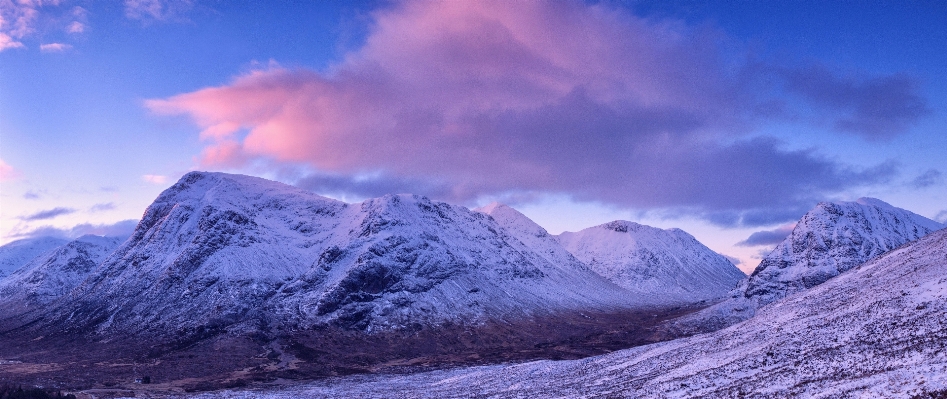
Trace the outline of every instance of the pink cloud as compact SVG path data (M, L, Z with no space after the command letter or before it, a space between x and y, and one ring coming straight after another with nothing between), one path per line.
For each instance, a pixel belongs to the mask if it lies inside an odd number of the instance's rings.
M524 2L412 2L376 14L376 26L363 49L349 56L328 75L276 67L239 77L230 85L147 102L147 107L160 114L188 113L203 129L201 137L223 145L207 163L223 162L220 154L267 156L286 161L307 162L325 170L340 171L385 167L410 172L456 163L458 156L479 164L504 164L509 154L492 148L491 140L504 140L476 131L476 117L513 112L530 112L555 105L579 93L607 108L672 109L708 117L708 105L728 101L730 89L712 50L703 46L713 39L672 24L651 23L606 7L589 7L576 3ZM234 151L232 140L244 129L248 134L240 141L242 152ZM519 167L539 173L545 169L523 164ZM398 142L399 151L391 151L391 142Z
M12 180L18 177L18 174L14 168L1 159L0 160L0 181L7 181Z
M165 184L168 180L167 176L159 175L143 175L142 180L149 183L158 185Z
M41 52L50 53L57 53L66 51L72 49L72 45L61 43L50 43L46 44L42 44L40 47Z
M514 190L564 192L583 198L638 207L690 207L717 212L778 206L789 214L808 206L814 192L871 183L892 174L892 169L853 170L806 151L784 151L774 139L733 140L752 127L762 111L773 104L766 97L773 87L760 88L759 67L745 59L719 31L644 19L607 5L576 2L504 1L422 1L401 3L377 11L364 46L324 72L273 66L237 77L230 84L145 102L157 114L190 116L201 129L201 138L207 142L201 166L232 168L259 158L292 164L303 163L334 176L378 172L408 182L426 181L455 200ZM728 222L741 218L728 214L707 217Z
M73 21L73 22L69 24L66 28L66 32L73 34L79 34L83 33L86 29L86 25L82 23L77 21Z
M49 28L54 27L73 34L81 33L85 30L88 12L84 8L76 6L66 11L63 6L64 1L56 0L1 0L0 5L0 51L13 48L23 48L27 46L20 40L45 36ZM40 48L43 52L61 51L72 46L60 43L44 44ZM38 26L42 29L37 31Z

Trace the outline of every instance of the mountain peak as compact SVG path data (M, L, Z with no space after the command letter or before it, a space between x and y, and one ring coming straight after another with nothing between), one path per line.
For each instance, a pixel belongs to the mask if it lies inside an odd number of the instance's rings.
M863 197L856 200L855 202L859 204L866 205L874 206L884 208L897 209L886 202L879 199L868 197Z
M746 276L722 256L703 245L692 236L679 229L662 229L624 220L617 220L575 232L565 232L558 236L558 241L570 252L596 272L624 288L656 297L668 302L695 302L721 297Z
M599 227L609 230L621 233L626 233L630 231L634 232L644 227L655 229L657 229L652 227L639 224L634 222L622 220L616 220L600 225Z

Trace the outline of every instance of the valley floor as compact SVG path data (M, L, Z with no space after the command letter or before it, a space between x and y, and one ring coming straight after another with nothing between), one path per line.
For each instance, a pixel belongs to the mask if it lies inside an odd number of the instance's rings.
M371 335L336 329L287 333L272 332L253 338L229 336L226 332L200 340L185 340L169 345L152 345L148 342L115 340L104 342L83 342L75 337L34 337L11 331L0 335L0 384L50 387L90 395L85 397L160 396L239 388L244 389L260 388L266 390L295 389L308 381L320 381L341 376L401 375L462 367L515 363L540 359L579 359L674 338L662 334L656 327L669 320L692 312L702 307L656 310L632 310L567 314L474 326L445 325L439 328ZM138 384L133 381L144 376L150 377L152 384Z

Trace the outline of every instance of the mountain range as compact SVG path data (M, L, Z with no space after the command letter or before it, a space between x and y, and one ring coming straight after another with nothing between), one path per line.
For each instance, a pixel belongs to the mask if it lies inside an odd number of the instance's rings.
M381 375L320 381L276 391L255 392L256 397L274 399L296 397L327 398L428 397L451 398L480 397L557 397L580 398L617 397L692 398L775 398L798 397L825 398L939 398L947 394L947 320L947 230L940 230L874 258L820 284L762 307L754 318L723 330L578 360L535 362L445 370L405 375ZM246 392L214 392L214 397L228 398L245 397Z
M667 366L643 366L657 373L673 372L700 357L696 352L739 354L730 339L766 346L773 342L761 335L765 325L805 325L817 310L774 311L785 303L816 301L825 309L828 299L797 299L826 294L859 309L870 305L825 291L824 285L848 284L839 293L874 285L847 277L874 260L893 257L933 273L941 241L923 239L945 226L875 199L821 203L799 220L791 234L770 253L749 277L681 229L660 229L622 220L554 236L514 208L497 203L473 210L408 194L390 195L349 204L291 186L254 177L193 171L159 195L146 211L131 237L32 238L0 247L0 261L7 272L0 283L0 359L17 359L20 368L0 367L0 379L29 376L30 381L68 380L73 386L93 386L147 372L159 379L211 389L252 379L261 382L358 373L543 359L578 359L651 343L657 352L630 352L589 361L604 366L581 371L651 395L674 387L653 384L651 377L614 377L611 362L653 364L668 347ZM681 392L725 392L694 380L682 377ZM53 365L52 355L69 356L77 375ZM712 334L660 344L653 343L718 330L746 320L750 322ZM893 276L885 277L892 287L909 284ZM732 371L750 375L741 359ZM511 376L526 370L544 375L546 371L513 367ZM783 354L780 361L799 361L797 354ZM339 385L358 394L364 385ZM924 261L913 259L913 252L928 254ZM576 380L562 377L561 390ZM19 369L47 371L16 374ZM473 378L459 370L460 380ZM576 370L553 365L550 370Z

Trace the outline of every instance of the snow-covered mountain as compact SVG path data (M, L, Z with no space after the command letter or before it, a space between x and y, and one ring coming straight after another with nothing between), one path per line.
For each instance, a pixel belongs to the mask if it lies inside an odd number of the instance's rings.
M410 195L390 195L350 205L276 182L240 175L192 172L161 194L146 212L131 238L105 260L100 268L67 297L56 303L47 319L72 325L93 324L100 331L143 332L154 334L222 328L255 329L261 324L304 328L327 324L368 331L421 323L431 325L446 322L474 324L495 317L524 317L567 310L611 309L641 305L645 302L576 263L556 264L530 248L484 214Z
M732 292L729 299L678 321L671 328L694 332L714 330L753 317L758 308L789 295L814 287L852 268L909 242L914 241L934 231L944 228L942 224L873 198L862 198L852 202L822 202L800 219L789 236L764 258L754 272Z
M69 242L68 240L54 237L34 237L11 242L0 247L0 282L5 277L22 267L35 258L55 248L62 246Z
M821 398L915 398L940 397L947 391L947 323L943 317L947 312L947 230L942 230L880 256L818 286L783 299L761 309L759 314L747 322L712 333L620 351L596 357L566 361L547 361L456 369L409 375L386 375L332 379L280 391L252 391L253 398L323 397L371 398L376 397L429 397L450 398L473 397L567 397L571 398L618 397L691 398L724 397L768 398L802 397ZM247 397L245 392L214 392L213 397Z
M504 230L551 263L577 270L588 271L595 275L587 278L598 280L607 280L597 274L560 244L556 236L549 234L546 230L518 211L506 205L495 202L474 210L491 216Z
M557 237L562 246L594 271L615 283L631 291L663 300L667 302L692 303L721 297L727 294L745 275L723 256L709 249L689 234L679 229L660 229L626 221L614 221L577 232L565 232Z
M20 313L30 308L46 305L69 292L89 276L106 257L110 253L124 241L125 237L106 237L86 235L35 258L0 282L0 315L8 315Z
M759 305L764 305L796 292L818 285L839 274L904 244L918 239L934 231L944 228L942 224L873 198L862 198L852 202L822 202L801 218L790 235L767 256L762 261L752 274L747 285L746 296L758 298Z

